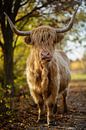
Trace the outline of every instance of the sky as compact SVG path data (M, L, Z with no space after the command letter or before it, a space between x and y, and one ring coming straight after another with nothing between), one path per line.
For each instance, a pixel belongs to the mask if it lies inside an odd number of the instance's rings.
M85 52L86 54L86 48L82 45L85 45L86 47L86 42L82 41L82 44L76 43L77 44L73 43L75 42L67 41L67 46L63 49L66 51L67 50L71 50L66 52L66 53L69 59L73 61L78 60L76 59L81 60L83 58L84 54Z

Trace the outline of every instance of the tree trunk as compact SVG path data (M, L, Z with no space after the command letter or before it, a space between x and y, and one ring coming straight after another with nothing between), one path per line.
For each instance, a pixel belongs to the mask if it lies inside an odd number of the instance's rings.
M11 94L13 97L14 93L14 82L13 67L13 44L12 46L13 40L13 33L10 28L9 24L8 22L6 26L5 21L5 19L4 14L2 18L4 19L1 21L1 26L4 42L4 52L3 50L4 58L4 85L6 89L8 86L12 87L12 91Z
M4 79L5 87L9 87L10 86L12 88L11 95L14 96L14 80L13 67L13 55L14 53L12 44L13 38L13 34L8 32L7 35L8 38L6 39L7 41L8 42L4 43L4 48L5 46L4 51L4 70L5 74L4 77L5 81Z
M13 98L15 94L14 80L13 67L13 52L12 41L11 43L12 39L12 36L9 41L11 41L6 43L5 42L4 56L4 68L5 76L4 74L5 83L4 81L5 85L5 89L6 88L10 87L11 88L10 103L10 107L13 111L14 105L14 98ZM9 35L9 34L10 33L6 34Z
M12 43L8 42L9 43L3 43L5 44L4 53L4 69L5 77L4 75L5 81L4 79L5 83L4 81L6 87L10 85L10 86L14 86L13 75L13 50ZM12 38L11 37L11 39L12 39Z

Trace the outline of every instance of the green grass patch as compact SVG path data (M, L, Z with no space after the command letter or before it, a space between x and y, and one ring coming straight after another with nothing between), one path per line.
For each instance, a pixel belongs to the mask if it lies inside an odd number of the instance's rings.
M80 74L76 73L78 74L72 74L71 76L73 81L74 80L86 80L86 74Z

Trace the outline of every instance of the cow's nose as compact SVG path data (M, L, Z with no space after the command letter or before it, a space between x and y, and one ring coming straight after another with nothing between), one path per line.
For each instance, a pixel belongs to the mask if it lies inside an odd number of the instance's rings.
M43 50L42 50L40 54L41 60L43 60L50 61L52 57L50 52Z
M42 51L41 54L41 56L46 57L50 55L50 53L45 51Z

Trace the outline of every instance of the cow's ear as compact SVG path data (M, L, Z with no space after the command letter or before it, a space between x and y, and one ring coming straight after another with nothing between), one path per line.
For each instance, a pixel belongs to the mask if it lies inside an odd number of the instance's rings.
M26 36L24 39L25 43L29 45L30 44L31 45L32 44L31 37L30 35Z

